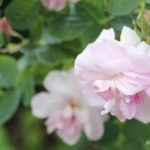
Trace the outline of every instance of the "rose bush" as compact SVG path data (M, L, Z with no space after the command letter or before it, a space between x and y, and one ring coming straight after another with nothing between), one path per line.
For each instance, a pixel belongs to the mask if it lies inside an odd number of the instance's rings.
M0 150L24 150L28 149L45 150L51 149L58 150L85 150L89 149L96 150L102 149L107 150L121 149L130 150L149 150L150 129L149 122L149 55L150 33L149 14L150 4L149 0L70 0L0 0ZM76 76L69 70L75 66ZM100 32L102 33L99 37ZM108 116L104 115L111 114Z

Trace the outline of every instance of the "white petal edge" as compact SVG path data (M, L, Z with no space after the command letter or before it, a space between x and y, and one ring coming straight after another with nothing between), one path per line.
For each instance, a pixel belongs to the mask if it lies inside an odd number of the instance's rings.
M139 43L140 45L140 41L141 41L139 37L134 30L133 30L126 26L124 26L121 33L120 40L122 43L133 46L138 46Z
M95 42L99 42L98 43L102 41L102 39L108 39L112 40L115 39L115 33L113 29L114 28L109 28L111 29L103 29L98 38L97 38Z

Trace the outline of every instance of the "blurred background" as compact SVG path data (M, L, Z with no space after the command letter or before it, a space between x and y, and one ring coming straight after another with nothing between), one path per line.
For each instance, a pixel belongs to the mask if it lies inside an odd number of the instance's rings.
M121 30L124 25L134 28L142 39L150 43L150 0L81 0L77 2L67 1L62 5L58 7L57 6L45 5L42 0L0 0L0 83L0 150L150 150L150 124L146 125L134 120L123 123L119 122L116 118L111 117L105 124L105 133L102 139L96 142L88 141L84 134L81 137L79 142L73 146L69 146L63 143L55 134L47 135L44 123L45 121L34 118L31 113L30 102L33 95L38 92L45 90L42 85L43 79L48 72L55 69L67 70L73 66L75 58L85 47L88 43L93 42L100 33L102 29L113 27L117 35L118 40Z

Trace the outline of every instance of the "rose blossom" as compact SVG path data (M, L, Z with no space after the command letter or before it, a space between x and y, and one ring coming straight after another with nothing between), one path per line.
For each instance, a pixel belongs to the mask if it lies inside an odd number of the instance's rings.
M95 42L89 44L86 48L77 58L75 62L75 71L77 76L83 83L83 88L86 95L86 88L89 88L105 101L103 114L110 112L113 115L117 116L121 121L125 121L125 119L130 119L135 118L147 124L150 120L150 94L149 90L150 82L150 47L146 43L141 41L135 31L125 26L124 26L120 37L120 41L115 40L115 34L113 29L103 30L100 35ZM95 99L90 100L91 104L95 104ZM97 104L102 100L100 99L96 104Z
M4 33L7 37L11 36L11 35L13 31L6 17L3 17L0 21L0 33Z
M67 2L67 0L41 0L41 2L43 5L44 6L49 9L57 10L58 11L62 10L65 6ZM80 0L70 0L70 2L75 3L76 3Z
M48 92L42 92L34 96L31 103L33 115L39 118L47 118L46 124L48 133L51 133L56 130L57 135L65 142L68 144L75 144L78 140L82 131L84 131L89 140L97 140L102 137L104 131L103 126L103 120L98 109L89 105L83 96L81 92L80 86L77 80L74 76L74 75L73 71L66 72L60 71L51 71L47 76L44 81L44 85Z

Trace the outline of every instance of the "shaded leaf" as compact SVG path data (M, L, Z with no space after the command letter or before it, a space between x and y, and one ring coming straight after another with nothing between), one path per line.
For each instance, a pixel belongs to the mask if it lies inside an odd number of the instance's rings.
M20 93L16 91L10 91L0 94L0 124L2 124L9 120L13 115L15 112L19 104L20 97Z
M0 87L7 88L14 86L16 82L16 80L18 76L19 72L17 66L16 60L13 58L12 57L3 55L4 56L0 56Z
M116 15L119 16L123 15L127 15L137 7L139 3L139 0L108 0L107 7L108 12L112 15Z
M24 0L26 1L18 0L13 0L8 6L5 11L6 16L8 19L11 25L12 25L14 29L18 29L22 30L30 28L30 27L36 20L38 16L38 1L36 0Z

